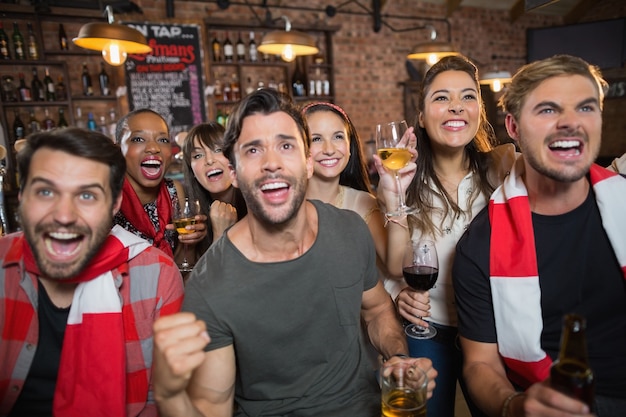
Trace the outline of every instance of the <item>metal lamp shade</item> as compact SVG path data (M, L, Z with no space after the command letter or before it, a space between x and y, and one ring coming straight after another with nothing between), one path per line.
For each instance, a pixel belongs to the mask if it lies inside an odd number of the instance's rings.
M274 31L265 35L257 49L262 53L272 55L279 55L283 53L284 48L290 45L295 56L296 55L313 55L319 53L319 48L316 46L315 39L311 36L305 33L297 31Z
M502 88L505 83L511 83L511 73L507 71L497 71L495 72L489 72L484 75L480 80L480 84L487 85L495 92L499 92Z
M448 56L460 55L454 46L447 42L442 42L432 41L434 42L422 43L415 46L412 51L407 57L407 59L416 60L426 60L432 65L442 58Z
M98 23L93 22L82 26L77 37L72 40L78 46L87 49L101 51L107 47L114 40L126 53L135 54L143 54L151 52L152 48L148 46L145 36L135 29L120 24Z

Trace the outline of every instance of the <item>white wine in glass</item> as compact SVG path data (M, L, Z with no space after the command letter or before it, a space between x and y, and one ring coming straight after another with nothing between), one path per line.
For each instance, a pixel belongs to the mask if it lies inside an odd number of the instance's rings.
M386 215L397 217L415 213L417 209L407 206L405 203L404 193L402 189L398 171L409 164L411 157L408 147L409 138L405 136L408 128L406 122L404 120L397 122L392 122L376 125L376 141L377 153L381 160L384 167L393 173L396 183L398 195L398 206L396 210L388 211Z
M182 205L175 202L172 205L172 221L176 229L179 234L187 234L194 233L194 230L190 230L186 229L186 226L196 224L195 216L200 213L200 206L198 200L190 200L186 198ZM190 272L194 265L187 260L187 245L183 242L183 261L178 265L180 272Z

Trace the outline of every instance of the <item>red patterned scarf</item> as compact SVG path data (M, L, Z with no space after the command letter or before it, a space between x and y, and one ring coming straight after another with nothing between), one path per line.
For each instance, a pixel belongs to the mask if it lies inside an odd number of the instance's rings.
M53 402L53 416L58 417L90 417L121 416L126 415L126 374L125 341L121 299L113 278L112 269L127 270L127 262L150 246L148 242L116 225L102 247L89 264L80 274L68 281L79 283L74 293L64 337L59 368L59 372ZM30 247L22 236L25 269L30 273L39 276L40 274Z
M154 226L132 186L126 177L125 178L122 191L123 198L120 210L126 219L140 232L152 240L154 246L160 249L171 257L174 257L172 249L168 242L164 237L166 225L170 222L172 215L171 199L165 181L162 181L157 195L156 204L159 221L159 231L157 232Z
M511 380L525 388L548 377L552 361L542 349L540 341L543 326L540 289L531 211L526 188L522 178L524 171L523 157L519 156L506 180L493 194L489 203L489 213L491 225L490 264L490 278L499 352L506 364ZM626 223L623 219L623 213L626 206L626 181L623 177L594 164L590 170L590 178L604 227L626 279Z

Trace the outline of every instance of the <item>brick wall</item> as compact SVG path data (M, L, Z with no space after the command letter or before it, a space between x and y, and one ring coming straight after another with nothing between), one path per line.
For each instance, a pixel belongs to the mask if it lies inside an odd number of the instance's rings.
M309 9L323 9L330 4L337 5L342 2L327 0L297 0L281 1L269 0L270 8L274 17L286 14L294 24L311 24L320 21L341 27L333 37L334 51L336 103L344 107L353 120L362 138L366 140L372 136L375 122L403 118L403 90L399 82L409 79L405 68L405 57L414 44L429 40L429 31L424 29L402 32L398 30L430 23L436 27L440 39L447 40L448 34L446 23L442 21L445 16L445 7L415 0L395 0L387 1L381 13L392 16L384 19L395 31L385 26L377 34L373 30L373 22L371 16L363 14L364 10L354 3L342 8L334 18L328 18L324 12ZM482 71L489 71L496 68L513 72L526 61L526 29L558 25L563 24L560 17L536 14L527 14L512 24L509 19L508 12L467 7L460 7L449 19L451 40L461 52L474 60ZM216 18L250 20L255 19L247 6L233 4L226 10L220 10L215 3L175 0L175 19L189 19L197 21L210 16ZM626 6L622 0L602 0L588 12L587 20L602 20L626 15ZM134 0L144 11L145 19L152 21L165 20L165 2L161 0ZM308 8L304 11L271 8L278 3L296 7ZM523 59L505 59L491 60L493 54ZM137 15L123 16L119 19L137 21ZM360 0L360 4L371 7L371 1ZM257 13L261 18L265 15L262 9L256 8ZM249 1L260 5L261 1ZM348 14L341 11L354 12Z

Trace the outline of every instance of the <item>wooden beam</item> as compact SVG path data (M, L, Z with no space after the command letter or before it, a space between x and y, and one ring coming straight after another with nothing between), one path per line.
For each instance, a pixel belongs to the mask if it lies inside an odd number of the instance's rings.
M600 1L598 0L580 0L564 17L564 24L571 24L579 22L587 13L592 8Z
M525 1L523 0L517 0L510 10L509 14L510 20L512 23L516 21L525 14Z
M450 17L455 10L457 10L462 2L462 0L446 0L446 17Z

